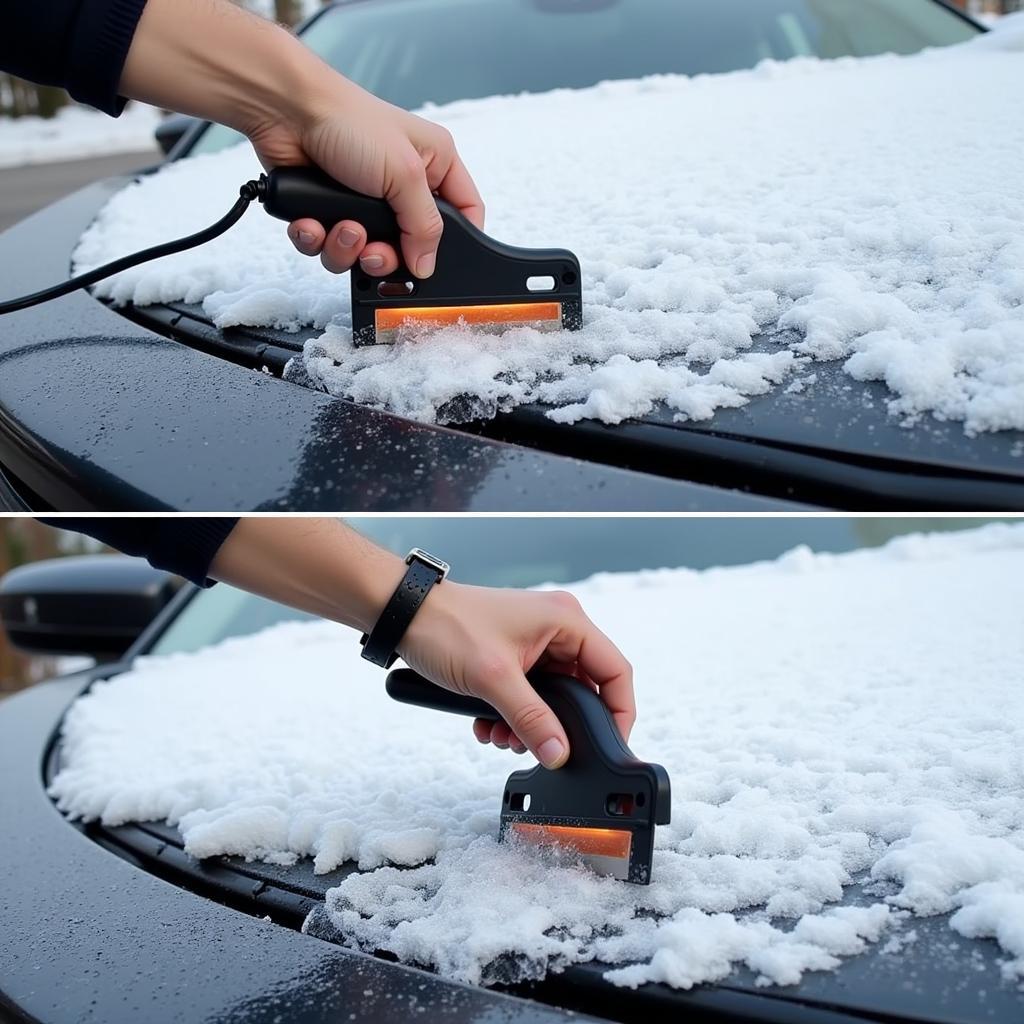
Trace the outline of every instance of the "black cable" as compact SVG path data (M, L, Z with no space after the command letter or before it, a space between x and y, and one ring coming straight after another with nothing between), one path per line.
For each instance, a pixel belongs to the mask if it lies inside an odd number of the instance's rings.
M254 200L261 198L265 189L265 180L262 175L260 180L251 180L240 187L240 197L228 213L214 224L205 229L180 239L152 247L109 263L83 274L36 293L0 303L0 315L27 308L68 294L78 289L87 287L103 279L142 263L164 256L174 254L203 244L226 232L239 220Z

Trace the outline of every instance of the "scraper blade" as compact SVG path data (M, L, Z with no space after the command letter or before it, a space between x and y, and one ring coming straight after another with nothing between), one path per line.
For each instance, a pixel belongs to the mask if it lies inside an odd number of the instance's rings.
M570 757L562 768L551 771L540 765L510 774L503 793L498 837L531 845L557 847L598 872L624 881L646 884L651 880L655 826L670 821L670 782L664 767L638 760L624 743L608 708L593 689L573 677L533 671L528 680L560 719L570 742ZM390 672L386 685L389 696L402 702L497 721L497 712L486 702L438 687L406 668Z

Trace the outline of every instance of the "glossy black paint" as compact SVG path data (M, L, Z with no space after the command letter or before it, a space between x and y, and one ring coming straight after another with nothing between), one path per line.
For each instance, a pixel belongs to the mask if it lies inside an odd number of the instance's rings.
M76 676L37 686L0 704L0 865L0 1019L64 1022L242 1022L293 1024L357 1021L403 1024L411 1020L450 1021L454 1024L500 1024L511 1021L550 1024L568 1019L565 1013L520 999L442 981L431 975L352 952L221 905L178 888L112 854L63 819L44 792L42 770L56 722L89 676Z
M792 508L784 503L536 451L380 413L233 364L140 327L82 292L0 319L0 471L7 503L35 510L90 511L185 510L205 511L294 510L325 511L762 510ZM5 294L24 294L66 275L73 246L100 206L127 180L121 178L94 185L50 207L0 235Z
M886 418L881 385L866 387L855 399L839 365L815 367L819 380L836 382L839 398L825 389L815 397L801 396L803 408L786 393L757 397L747 409L722 409L708 423L674 423L668 410L655 411L642 419L611 426L591 419L568 426L551 421L540 406L522 406L485 427L488 436L515 440L554 452L600 452L603 459L657 472L667 466L683 467L689 477L709 483L738 480L755 492L829 508L857 511L927 510L1024 510L1024 435L1014 431L968 438L957 423L925 423L911 431Z
M942 1024L1017 1024L1024 1014L1024 993L1000 977L1001 952L993 942L969 940L949 931L947 914L911 921L918 938L895 954L884 952L884 941L843 962L836 972L811 972L797 986L758 987L755 972L738 968L726 981L685 991L651 983L634 990L615 987L602 978L609 965L598 963L574 964L539 981L502 987L502 991L626 1024L704 1020L774 1024L843 1024L856 1020ZM187 889L273 919L297 929L305 922L308 933L332 942L341 941L336 928L321 910L326 892L358 869L350 862L325 875L315 875L308 859L290 867L248 862L236 857L211 859L200 864L185 854L178 829L154 822L94 830L93 836L119 855L138 859L140 866ZM866 905L876 900L853 885L844 899L845 905Z

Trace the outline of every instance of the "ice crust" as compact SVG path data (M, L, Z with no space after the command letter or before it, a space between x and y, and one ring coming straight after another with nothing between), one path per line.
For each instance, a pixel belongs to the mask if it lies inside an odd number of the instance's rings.
M192 855L237 854L284 864L309 856L321 873L354 859L365 871L334 887L310 927L332 927L353 947L391 950L404 961L430 965L452 978L481 983L536 976L576 961L598 960L618 965L609 977L622 986L658 980L680 988L723 977L743 963L767 983L795 983L804 971L827 969L885 936L886 951L898 956L912 914L952 913L951 926L965 936L992 936L1004 950L1007 980L1024 979L1024 630L1024 525L994 525L964 534L907 537L878 550L830 557L798 548L774 563L705 571L673 570L601 575L572 587L596 621L618 641L635 665L640 715L631 748L668 768L673 786L672 824L658 829L652 884L645 888L594 876L577 864L496 843L500 796L507 773L525 761L476 743L465 720L394 704L384 694L382 674L358 658L352 633L329 623L285 624L193 654L142 659L131 672L99 684L72 706L63 726L65 761L51 791L68 814L115 824L144 819L176 822ZM868 906L836 906L853 882L874 885Z
M450 128L488 203L488 232L512 244L571 247L584 267L585 329L551 335L520 327L493 338L458 326L408 338L397 346L356 349L350 343L348 284L292 250L279 223L253 212L227 236L195 251L126 272L97 290L119 302L201 301L218 324L323 328L290 369L293 380L424 421L456 422L533 401L547 402L559 422L591 416L612 424L666 402L679 418L701 420L779 387L800 382L816 360L841 360L852 379L885 381L891 413L910 424L925 413L962 422L969 433L1024 427L1024 194L1018 186L1024 130L1018 99L1024 76L1024 16L1009 16L998 32L974 42L910 57L766 62L753 70L713 76L661 76L581 90L460 102L425 112ZM210 223L228 208L239 184L259 170L245 147L176 164L115 196L82 238L75 260L79 270Z

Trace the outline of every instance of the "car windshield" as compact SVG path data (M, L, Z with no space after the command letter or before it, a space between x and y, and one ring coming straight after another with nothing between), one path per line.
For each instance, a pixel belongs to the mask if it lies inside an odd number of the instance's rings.
M766 518L756 520L648 518L641 529L622 530L613 519L486 519L391 517L348 519L349 523L381 544L402 555L416 545L453 562L452 578L479 585L519 587L578 581L598 573L681 567L701 569L717 565L736 565L774 558L803 543L818 551L839 552L883 544L899 533L978 526L980 519L909 519L828 518L808 519ZM194 651L232 636L250 635L279 622L311 618L300 612L222 584L197 594L159 637L148 653L165 654Z
M459 0L362 0L329 8L302 33L306 44L349 78L383 98L407 109L485 96L588 87L604 80L633 79L664 72L691 75L750 68L767 59L860 57L886 53L912 54L928 47L962 43L978 32L969 22L932 0L720 0L712 4L699 0ZM194 145L192 154L214 152L239 140L236 132L214 125Z

